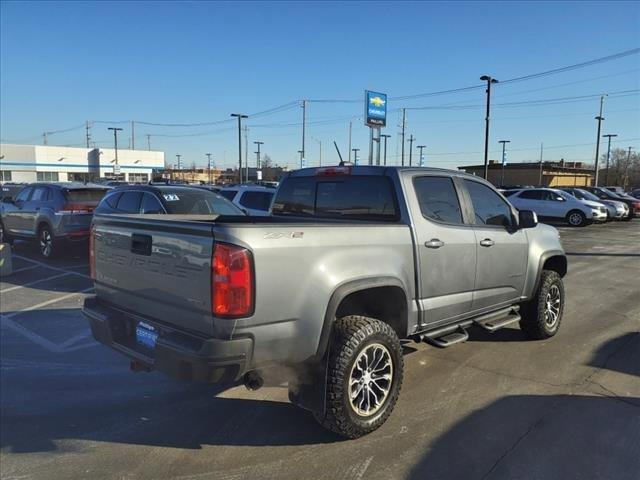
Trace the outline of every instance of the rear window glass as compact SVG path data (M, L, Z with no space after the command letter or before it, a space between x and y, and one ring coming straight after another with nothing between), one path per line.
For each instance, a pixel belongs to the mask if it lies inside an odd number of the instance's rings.
M442 222L456 224L462 224L463 222L460 204L458 198L452 179L447 177L425 176L414 178L414 186L422 214L430 219Z
M137 192L123 192L118 202L117 209L122 212L127 213L139 213L141 198L143 193Z
M121 195L120 191L119 193L117 193L111 194L105 197L104 202L110 207L114 209L116 208L119 199Z
M202 190L185 190L176 189L174 190L162 190L161 194L168 213L173 214L207 214L230 215L245 215L242 211L222 196L210 191Z
M237 190L222 190L218 193L221 195L225 198L230 201L234 201L233 200L237 193Z
M254 209L264 211L268 211L270 207L274 192L248 191L243 193L239 203L243 206L250 209Z
M73 202L98 202L104 197L108 190L104 189L74 189L72 190L66 190L66 197L68 201Z
M307 177L289 178L283 182L276 196L272 209L272 213L278 215L298 215L340 219L396 221L398 217L398 213L391 183L387 177L377 176L346 176L329 178Z

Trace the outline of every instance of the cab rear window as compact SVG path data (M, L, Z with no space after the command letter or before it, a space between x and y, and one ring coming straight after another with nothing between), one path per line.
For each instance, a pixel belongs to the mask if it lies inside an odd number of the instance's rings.
M389 178L380 176L345 176L325 178L321 177L295 177L286 179L280 187L272 208L272 215L287 215L310 216L325 218L360 220L397 221L399 216L392 185Z

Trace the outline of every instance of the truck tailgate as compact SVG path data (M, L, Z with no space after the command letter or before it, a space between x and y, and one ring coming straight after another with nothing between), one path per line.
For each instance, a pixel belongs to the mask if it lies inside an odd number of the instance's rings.
M212 224L215 217L152 215L96 215L94 219L94 247L96 267L96 292L99 299L124 309L185 329L209 335L213 332L211 313L211 258L213 247Z

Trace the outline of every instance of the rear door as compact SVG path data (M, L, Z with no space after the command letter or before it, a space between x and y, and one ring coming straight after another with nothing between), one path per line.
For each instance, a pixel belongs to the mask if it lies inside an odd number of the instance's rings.
M22 189L15 198L13 204L6 204L4 207L5 212L3 220L5 227L10 232L24 235L29 234L27 221L25 215L25 208L34 189L31 185Z
M517 229L513 212L507 202L489 186L475 180L465 179L463 182L473 211L475 240L477 253L475 291L473 297L473 310L488 310L512 303L521 296L524 285L528 245L526 235L523 230Z
M23 216L25 223L25 228L28 229L31 234L35 235L37 226L36 222L42 209L46 209L49 205L50 198L52 194L47 186L41 185L34 187L34 191L28 201L23 205Z
M416 174L410 178L410 184L405 186L406 197L412 205L413 221L415 231L417 256L419 261L420 297L423 324L432 324L446 321L466 314L471 310L472 305L476 266L476 240L472 225L465 225L461 199L453 179L447 176Z

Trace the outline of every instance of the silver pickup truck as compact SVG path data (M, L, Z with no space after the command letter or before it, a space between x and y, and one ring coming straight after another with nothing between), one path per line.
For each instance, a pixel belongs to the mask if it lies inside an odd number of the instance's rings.
M214 383L244 381L249 388L259 388L267 371L280 367L297 373L289 382L290 401L311 411L322 426L352 439L373 431L385 422L397 401L403 377L402 339L408 338L445 348L468 338L467 329L474 325L492 331L517 321L528 338L543 339L556 335L561 321L564 302L563 278L568 266L556 229L538 222L534 212L516 210L487 182L460 172L436 169L339 166L298 170L285 176L273 201L271 217L116 215L95 215L90 237L90 263L96 294L85 302L83 312L89 318L94 338L130 358L133 371L157 370L179 379Z

